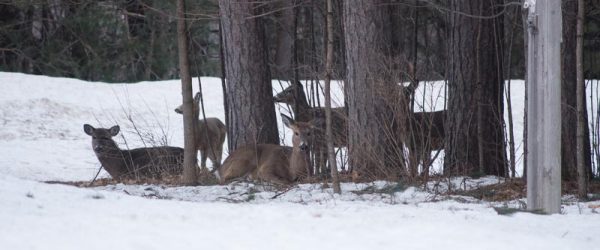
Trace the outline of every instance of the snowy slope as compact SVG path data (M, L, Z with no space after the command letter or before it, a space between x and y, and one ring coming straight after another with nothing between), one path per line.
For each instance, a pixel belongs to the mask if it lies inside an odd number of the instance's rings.
M523 201L492 203L461 196L441 196L412 187L403 190L394 183L379 182L359 184L344 183L342 196L318 184L302 184L284 192L256 184L239 183L223 186L191 187L165 187L158 185L114 185L89 189L37 182L43 180L90 180L98 169L98 163L90 146L91 139L83 133L82 124L108 127L119 123L124 136L115 138L122 147L135 147L164 144L183 146L181 117L172 110L180 104L180 81L145 82L136 84L110 84L14 73L0 73L0 175L0 249L172 249L195 248L236 249L394 249L402 248L415 249L595 249L600 243L597 233L600 229L600 202L578 203L569 197L564 197L562 215L543 216L525 213L503 216L497 215L493 207L522 208ZM217 78L202 78L208 116L223 118L221 83ZM443 105L438 98L442 84L432 82L425 93L435 93L425 98L426 109L440 109ZM499 178L488 177L476 180L454 179L452 189L502 182ZM515 81L513 95L517 97L513 108L520 113L522 106L522 81ZM341 103L339 86L335 85L337 104ZM288 142L290 133L281 128L281 134ZM287 112L284 107L276 106L277 111Z

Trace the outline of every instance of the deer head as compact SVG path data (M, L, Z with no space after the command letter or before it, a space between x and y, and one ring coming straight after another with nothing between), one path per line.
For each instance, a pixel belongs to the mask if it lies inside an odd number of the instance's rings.
M95 153L99 154L108 152L112 150L118 150L118 147L112 138L118 134L120 130L120 126L116 125L108 129L104 128L95 128L88 124L84 124L84 132L92 137L92 146Z
M285 103L290 105L294 104L297 96L296 95L296 88L298 92L298 96L300 101L304 100L305 101L306 100L306 96L304 92L303 87L300 82L297 82L292 84L281 92L274 96L274 101L276 102Z
M193 102L194 112L195 114L198 107L199 102L200 104L200 92L197 92L194 97ZM174 111L179 114L183 114L183 104L179 105Z

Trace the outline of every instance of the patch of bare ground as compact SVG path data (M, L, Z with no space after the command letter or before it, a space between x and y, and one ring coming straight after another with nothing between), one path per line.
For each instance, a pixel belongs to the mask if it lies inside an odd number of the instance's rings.
M446 194L470 196L481 200L490 201L507 201L526 198L527 189L525 181L523 178L518 178L514 179L511 179L501 183L489 185L466 191L463 190L450 192ZM592 194L590 198L592 200L600 200L600 180L596 179L589 182L588 193ZM577 195L577 181L562 182L562 195Z
M465 190L455 191L450 192L447 194L454 195L459 195L470 196L480 200L491 201L506 201L518 199L526 197L526 187L525 182L521 179L511 179L501 183L483 186L471 190L463 191Z
M181 179L181 175L162 175L161 178L141 178L143 177L118 180L110 178L106 178L98 179L91 181L45 181L45 183L52 184L59 184L70 185L78 187L93 187L113 185L119 184L130 185L152 185L175 186L183 186ZM197 174L198 182L198 186L214 185L218 184L218 181L214 175L207 169L202 169L198 168Z

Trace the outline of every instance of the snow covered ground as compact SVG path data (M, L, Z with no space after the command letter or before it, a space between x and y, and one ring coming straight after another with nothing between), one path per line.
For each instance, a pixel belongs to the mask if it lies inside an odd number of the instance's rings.
M191 248L236 249L426 249L597 249L600 243L597 233L600 229L600 202L579 203L570 197L564 196L562 214L547 216L524 213L502 216L497 214L493 207L523 208L524 201L488 202L461 196L441 196L413 187L404 187L395 183L378 182L358 184L343 183L343 194L338 195L318 184L302 184L284 192L268 186L246 183L237 183L225 186L169 187L158 185L113 185L89 189L39 182L52 180L65 181L87 181L92 179L99 166L91 147L91 139L83 133L82 124L87 123L97 127L108 127L119 123L123 134L116 139L122 147L165 144L183 146L181 117L172 110L180 104L180 81L145 82L136 84L110 84L14 73L0 73L0 173L0 249L176 249ZM223 117L220 81L215 78L203 78L207 117ZM450 188L473 187L501 182L499 178L487 177L475 180L458 178L450 181ZM514 111L522 112L522 81L513 81ZM424 106L440 109L439 101L432 96ZM431 84L430 94L440 90L439 84ZM515 123L522 126L522 113L517 113ZM281 127L281 134L288 143L290 135ZM449 188L444 181L438 188ZM337 103L342 103L337 87L338 96Z

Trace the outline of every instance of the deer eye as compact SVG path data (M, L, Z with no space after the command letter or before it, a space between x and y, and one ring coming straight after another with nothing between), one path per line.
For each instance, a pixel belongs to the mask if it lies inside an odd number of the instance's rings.
M312 134L309 132L306 134L309 136Z
M293 133L297 136L300 134L297 132Z

